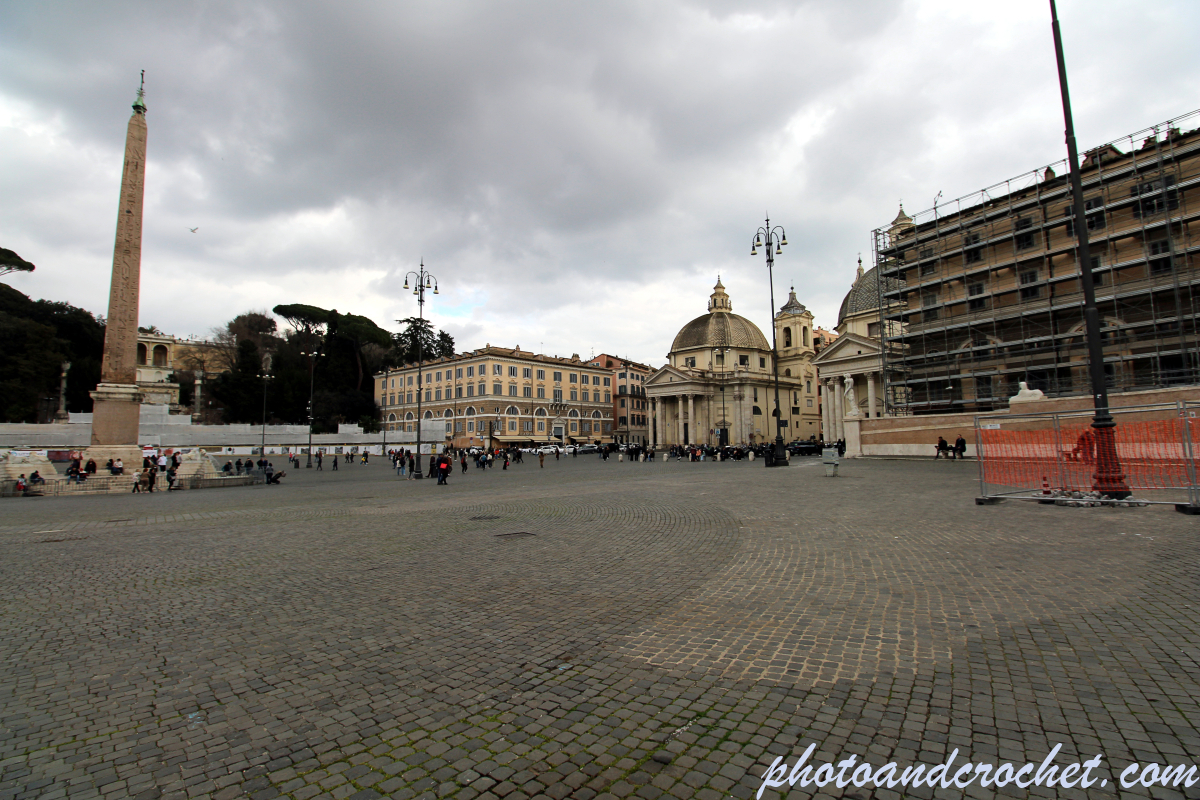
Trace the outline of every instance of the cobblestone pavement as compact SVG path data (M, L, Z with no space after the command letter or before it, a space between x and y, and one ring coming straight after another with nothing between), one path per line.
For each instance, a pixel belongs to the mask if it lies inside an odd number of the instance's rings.
M281 485L165 494L7 500L0 504L0 800L16 797L410 798L748 798L774 760L817 745L813 760L937 765L958 749L958 763L1040 762L1056 743L1061 764L1105 755L1092 789L1002 788L1010 796L1199 796L1197 788L1121 790L1114 779L1128 763L1200 764L1200 594L1196 521L1167 509L1073 509L1027 505L974 506L974 463L853 460L832 480L810 459L785 470L764 470L760 463L640 464L568 458L454 475L449 486L400 481L381 463L292 472ZM901 797L904 789L797 786L791 796ZM966 789L909 789L906 797L992 797L977 783Z

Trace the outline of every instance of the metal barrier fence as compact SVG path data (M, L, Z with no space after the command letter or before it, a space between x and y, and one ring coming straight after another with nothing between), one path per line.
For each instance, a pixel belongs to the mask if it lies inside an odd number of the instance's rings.
M64 496L131 492L136 475L131 473L124 475L94 475L79 483L60 478L56 478L28 488L27 496ZM262 472L257 471L247 475L226 477L222 476L204 476L196 474L176 479L173 490L187 490L255 485L265 483L265 478ZM20 495L16 490L16 479L0 479L0 497L12 497ZM160 472L155 487L157 491L168 491L168 482Z
M1093 503L1168 503L1185 513L1200 513L1200 487L1197 480L1197 438L1200 434L1200 402L1184 402L1110 409L1115 422L1114 441L1121 474L1134 496L1122 501L1091 496L1095 479L1097 439L1091 425L1092 411L974 417L980 479L980 504L1012 499L1067 503L1080 499Z

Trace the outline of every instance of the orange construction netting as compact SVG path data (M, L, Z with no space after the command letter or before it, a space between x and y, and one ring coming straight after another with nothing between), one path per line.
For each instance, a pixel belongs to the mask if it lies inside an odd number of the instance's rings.
M1059 429L1021 430L978 429L982 476L985 484L1040 490L1044 481L1053 489L1087 491L1092 488L1098 439L1088 419L1074 418L1062 422ZM1180 417L1163 420L1119 422L1114 430L1115 446L1124 480L1131 489L1175 489L1189 487L1195 480L1195 462L1189 459L1188 436L1193 444L1200 427L1195 418Z

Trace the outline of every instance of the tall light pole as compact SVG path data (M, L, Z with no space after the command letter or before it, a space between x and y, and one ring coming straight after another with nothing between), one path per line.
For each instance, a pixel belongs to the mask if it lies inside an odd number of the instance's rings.
M260 451L260 459L265 459L265 428L266 412L267 390L267 383L271 377L270 373L271 365L271 356L268 354L262 358L262 375L261 375L263 387L262 408L262 421Z
M386 444L387 424L387 399L388 383L390 375L390 367L385 367L385 374L383 398L381 401L382 408L381 415L381 424L383 435L381 456L386 458L387 454Z
M782 253L781 247L787 245L786 234L782 226L772 227L768 216L764 225L756 232L751 255L757 255L756 247L762 246L764 238L766 245L766 259L769 276L771 311L770 318L772 325L772 362L774 382L775 417L775 435L774 458L765 460L765 466L788 466L787 458L780 426L782 421L779 392L777 342L777 334L774 322L776 312L773 294L773 266L774 256Z
M310 398L307 406L309 427L308 436L308 451L306 468L312 468L312 449L313 423L314 419L313 412L314 381L315 371L315 358L326 355L320 352L319 348L315 347L311 352L301 352L301 355L309 357L310 363Z
M409 278L415 278L415 286L412 293L418 297L420 324L417 332L418 348L417 399L418 408L417 421L417 447L414 477L419 478L423 477L421 462L422 387L423 375L423 342L421 336L423 332L423 310L426 290L432 288L434 295L438 294L437 279L425 270L422 258L418 271L410 271L406 276L404 289L409 289Z
M1091 426L1094 431L1096 446L1096 471L1093 477L1093 488L1111 498L1123 499L1132 495L1123 475L1115 441L1115 423L1109 410L1100 331L1099 311L1096 304L1082 184L1059 24L1054 0L1050 0L1052 27L1063 108L1073 202L1074 226L1078 244L1077 257L1081 275L1081 285L1084 296L1084 312L1090 376L1095 412Z
M714 353L720 356L720 363L721 369L719 378L721 394L721 421L722 425L719 430L718 439L718 446L723 447L728 446L727 422L726 415L725 392L725 374L724 365L726 354L733 349L727 347L725 348L715 348Z

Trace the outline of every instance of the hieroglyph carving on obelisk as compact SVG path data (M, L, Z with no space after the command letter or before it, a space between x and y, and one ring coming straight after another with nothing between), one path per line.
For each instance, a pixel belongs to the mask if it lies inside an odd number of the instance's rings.
M136 356L140 277L140 265L147 128L143 93L140 89L128 124L123 175L117 224L101 382L117 384L136 384Z
M137 341L143 201L147 132L143 74L143 87L139 89L127 130L124 166L117 223L108 312L103 355L101 382L93 393L94 409L91 441L93 448L130 449L138 445L138 426L140 399L137 386Z

